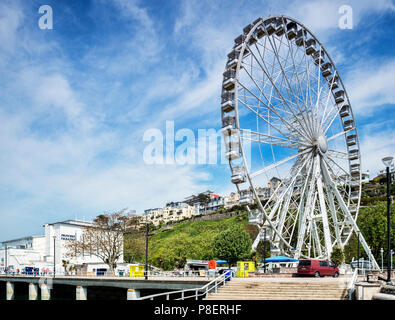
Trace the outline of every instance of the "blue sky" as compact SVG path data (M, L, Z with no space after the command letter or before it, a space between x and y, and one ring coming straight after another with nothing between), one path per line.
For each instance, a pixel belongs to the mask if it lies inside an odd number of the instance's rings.
M275 14L284 14L296 18L312 30L324 45L336 64L348 91L356 118L360 136L363 169L375 173L381 169L381 157L395 154L395 80L394 38L395 8L391 1L380 0L374 1L179 1L89 0L79 1L10 1L0 0L0 155L2 167L0 175L0 240L42 233L42 224L71 218L90 219L100 213L118 210L126 207L141 212L146 208L163 206L167 200L181 200L190 194L209 189L225 194L235 189L230 182L228 165L146 165L141 157L147 144L143 140L144 131L153 127L164 131L166 120L174 120L175 129L190 128L197 136L197 129L220 128L219 98L222 76L227 54L243 27L257 18ZM339 6L349 4L353 10L353 30L343 30L338 27ZM45 3L53 8L53 30L40 30L38 8Z

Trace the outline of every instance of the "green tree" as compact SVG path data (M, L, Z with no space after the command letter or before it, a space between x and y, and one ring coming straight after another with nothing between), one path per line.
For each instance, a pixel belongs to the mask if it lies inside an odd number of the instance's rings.
M227 260L229 264L235 263L240 258L251 253L252 240L246 231L239 225L235 225L222 232L217 235L213 240L212 245L213 249L213 253L216 258Z
M201 204L202 203L204 206L205 213L206 211L207 205L209 204L210 200L210 195L203 193L199 193L197 197Z
M131 263L134 262L145 262L145 251L146 241L145 236L142 232L138 237L133 236L125 237L124 242L124 258L125 262Z
M331 256L331 261L338 266L342 264L344 262L344 258L345 258L343 250L339 246L335 246L332 251Z
M370 205L370 206L361 208L357 221L357 223L366 241L369 245L373 254L377 261L380 261L381 257L380 250L382 248L386 249L387 245L387 209L385 201L381 201ZM357 259L357 235L354 233L344 251L346 262L350 262L352 258ZM392 232L391 237L391 247L395 247L395 219L391 219L391 228ZM367 257L360 243L360 257ZM395 211L395 206L394 203L391 207L391 212ZM384 260L386 260L385 256Z
M264 257L265 256L266 258L270 257L270 245L269 241L266 241L266 244L263 242L265 241L260 241L257 246L256 251L256 255L258 260L262 260ZM266 245L266 251L265 249L265 245Z

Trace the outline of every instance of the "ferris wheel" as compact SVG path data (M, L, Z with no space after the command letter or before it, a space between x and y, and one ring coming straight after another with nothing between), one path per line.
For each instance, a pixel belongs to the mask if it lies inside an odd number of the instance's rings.
M232 173L231 180L236 186L240 195L240 204L248 206L250 224L258 225L259 233L253 244L255 250L260 240L270 241L272 255L282 254L298 258L329 258L334 246L345 247L354 231L358 233L360 241L374 268L379 268L356 223L360 204L361 190L361 160L357 130L349 98L339 73L324 47L309 29L294 19L284 16L271 16L265 19L259 18L244 28L242 34L236 38L232 51L228 55L222 86L221 104L222 124L227 157Z

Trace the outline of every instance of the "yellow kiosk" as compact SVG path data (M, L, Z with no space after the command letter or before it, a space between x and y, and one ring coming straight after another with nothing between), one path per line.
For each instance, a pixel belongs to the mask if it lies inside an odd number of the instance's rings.
M140 265L134 264L136 265L130 265L129 268L129 273L130 277L144 277L144 265Z
M255 270L255 265L253 261L240 261L238 262L237 263L237 277L248 277L249 272L254 272Z

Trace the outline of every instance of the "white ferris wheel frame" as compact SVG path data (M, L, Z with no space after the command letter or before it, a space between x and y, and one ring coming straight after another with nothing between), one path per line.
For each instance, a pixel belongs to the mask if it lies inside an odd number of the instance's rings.
M332 59L323 46L310 30L297 20L284 15L273 15L265 19L259 18L245 28L241 43L236 43L233 49L238 55L229 56L224 75L223 90L228 96L232 92L231 104L227 101L221 105L222 113L223 130L226 146L229 153L238 145L238 155L227 155L232 174L241 167L234 167L232 162L239 156L243 162L242 171L258 206L258 211L251 211L247 202L247 208L250 214L250 222L257 225L259 233L253 244L253 250L257 247L259 240L263 240L264 230L269 231L266 240L277 244L277 253L292 255L297 258L311 258L310 251L308 255L302 253L306 232L309 232L316 250L312 255L317 258L330 258L334 243L342 247L348 243L353 232L361 233L356 223L360 206L362 174L360 170L352 174L351 166L360 168L360 151L357 129L349 98L341 77ZM239 81L240 71L244 56L250 56L255 55L249 45L256 45L260 39L277 33L278 28L283 28L281 36L287 41L290 50L293 37L288 36L288 26L291 21L296 26L295 32L302 32L303 48L306 49L306 43L312 38L319 49L319 58L318 71L322 72L323 61L321 61L321 55L327 59L333 69L332 77L329 86L324 112L325 117L321 121L319 128L325 127L324 136L335 119L340 119L344 130L327 139L326 143L343 135L347 141L347 133L351 132L354 137L354 149L351 149L346 140L347 153L334 151L338 157L348 158L349 168L348 174L354 185L349 185L348 200L338 191L338 186L331 177L331 173L325 160L318 151L313 158L303 157L311 152L311 146L306 143L306 148L291 156L276 162L257 171L253 172L249 170L243 144L242 134L247 133L254 137L249 140L261 143L270 141L272 145L286 146L288 134L288 142L293 143L290 132L280 137L272 136L240 127L239 114L239 102L248 109L259 117L259 112L255 111L238 97L239 86L246 90L280 118L281 117L271 102L272 95L269 100L254 78L244 69L266 100L266 104ZM262 203L253 181L254 177L296 158L300 158L303 162L296 171L288 184L283 186L282 193L278 187L268 201L276 194L277 200L269 212ZM282 231L289 204L292 199L292 190L302 169L309 167L308 174L313 173L311 185L307 186L307 179L302 191L303 203L303 216L295 217L295 221L299 219L297 240L296 247L291 245L289 240L284 237ZM289 103L297 104L302 117L298 118L289 107L300 127L293 126L282 119L288 129L292 127L301 136L312 135L313 125L309 126L310 117L304 117L298 101L287 101L278 88L266 66L259 65L271 83L272 89L276 90L285 105ZM328 126L324 126L330 113L326 113L330 97L334 99L335 91L332 86L334 81L340 82L337 87L343 90L344 98L337 111L332 116ZM318 197L321 224L324 238L320 241L314 218L311 217ZM361 244L373 264L373 268L380 269L362 235L359 236ZM348 236L345 231L345 226L338 223L335 202L344 215L344 220L351 229ZM277 58L284 80L289 81L281 63L278 53L272 43L273 55ZM350 203L352 188L356 188L358 192L357 198L353 204L353 215L350 211ZM348 105L348 117L339 117L342 107ZM280 207L282 212L273 221L273 216ZM351 122L351 129L346 130L345 125L346 121ZM267 27L271 25L276 30L270 34ZM225 88L229 83L235 87L233 91ZM295 70L296 77L298 78L293 53L291 53ZM318 91L315 109L319 107L319 95ZM239 183L233 181L241 195ZM332 224L332 231L330 230L328 210ZM301 213L302 200L297 209ZM355 152L351 161L350 150ZM290 239L295 234L294 225ZM324 194L324 185L327 192L327 198ZM306 60L312 58L306 53ZM310 189L305 197L306 188ZM304 145L302 141L298 140L299 144ZM253 57L259 63L259 58ZM280 250L277 243L281 243ZM302 88L298 79L301 92ZM260 37L256 36L260 32Z

